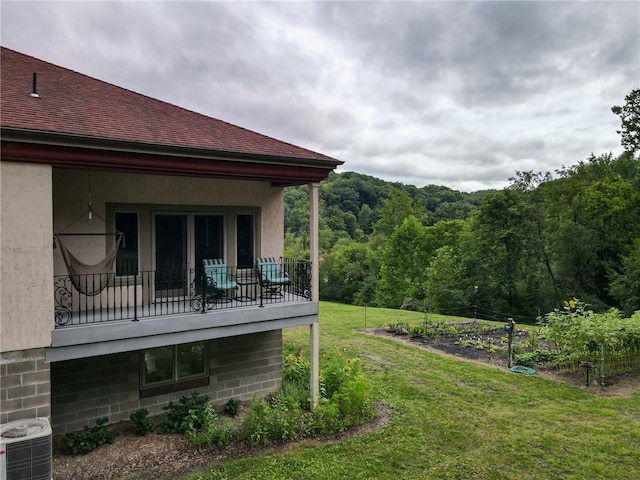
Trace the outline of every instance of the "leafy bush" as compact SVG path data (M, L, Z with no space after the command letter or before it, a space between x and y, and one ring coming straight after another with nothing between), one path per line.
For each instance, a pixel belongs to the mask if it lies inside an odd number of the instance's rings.
M523 353L515 355L515 361L517 364L529 367L533 367L537 365L552 363L558 360L559 356L558 352L554 351L546 350L534 350L533 352Z
M388 323L387 330L389 331L396 334L400 335L404 335L408 334L409 330L409 324L405 322L397 321L399 322L393 322L389 324Z
M575 299L565 302L562 310L557 309L546 315L543 323L546 327L545 336L556 344L557 349L569 355L579 354L588 355L598 354L602 345L606 345L607 353L640 353L640 322L633 318L623 318L620 311L613 309L603 313L595 313L587 308L587 304Z
M276 441L281 440L291 440L296 438L299 433L299 425L302 414L302 409L299 402L295 398L279 394L268 397L267 402L270 408L270 414L271 418L268 433L269 438Z
M96 425L90 428L87 424L82 431L70 432L65 433L61 438L61 443L64 449L68 452L75 455L80 454L85 454L104 444L110 444L114 443L116 434L112 431L108 430L104 424L108 422L108 418L104 417L96 420Z
M298 349L298 355L286 355L283 359L282 385L281 389L283 396L291 396L296 399L302 405L308 407L310 404L310 397L309 393L310 387L310 365L309 361L300 357Z
M310 375L310 362L295 355L287 355L283 357L282 373L283 381L291 381L303 383L306 382L308 386Z
M283 382L280 391L265 398L253 397L241 423L217 416L207 397L194 392L190 396L181 398L179 404L170 403L164 409L169 411L162 417L161 432L185 434L189 443L200 450L212 446L223 447L234 441L242 441L251 446L260 445L307 436L316 436L340 432L349 427L373 418L373 409L368 394L368 386L362 373L360 360L356 358L347 358L336 347L322 355L323 367L320 372L320 393L319 406L309 411L309 362L298 355L288 354L283 359ZM224 407L224 411L230 414L238 410L239 402L231 398Z
M238 433L237 427L227 418L219 418L210 407L203 415L202 421L203 421L202 427L198 430L193 429L186 432L185 436L188 442L199 450L212 446L223 447L228 445L237 439Z
M414 325L416 326L412 326L409 330L409 335L411 338L420 337L424 337L426 332L425 327L422 325Z
M255 397L251 400L249 408L245 417L239 433L239 439L250 445L268 444L269 440L268 436L269 420L269 408L264 400Z
M149 413L147 409L139 409L134 413L130 415L130 419L132 422L135 430L138 435L143 436L153 432L155 430L156 426L155 422L151 419L147 417Z
M304 381L283 380L281 388L281 394L286 397L292 397L304 408L309 409L311 403L309 383L309 378Z
M361 361L357 358L345 358L339 350L334 348L324 355L325 364L321 371L320 377L323 384L323 391L325 398L338 405L340 414L344 417L346 426L357 424L372 418L373 410L368 394L368 386L361 370Z
M225 403L223 410L224 412L225 413L231 417L235 417L239 412L240 406L240 401L232 398Z
M287 342L283 342L282 347L282 352L283 358L287 356L298 357L301 355L302 347L299 345L293 343Z
M254 398L250 406L241 428L240 438L250 445L265 445L272 441L289 440L296 438L301 430L300 423L303 417L301 405L294 398L276 394L264 400Z
M426 320L421 324L424 328L424 336L427 338L438 338L442 336L453 335L459 334L463 332L463 328L460 324L449 325L443 320L438 320L434 321L430 320Z
M166 406L162 408L169 411L161 417L160 431L163 433L180 433L184 434L190 431L201 429L204 424L204 419L210 409L210 398L205 395L201 395L198 391L193 391L190 396L182 396L178 405L171 402Z
M302 424L302 434L305 436L318 436L332 434L342 432L346 427L343 417L341 414L339 404L333 403L327 398L321 398L318 404L314 410L305 414Z

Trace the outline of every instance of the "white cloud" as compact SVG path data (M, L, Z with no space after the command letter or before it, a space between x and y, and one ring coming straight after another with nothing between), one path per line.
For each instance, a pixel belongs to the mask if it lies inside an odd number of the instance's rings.
M2 2L2 45L154 97L345 160L344 169L420 186L433 183L464 190L503 187L516 170L552 171L564 165L572 165L593 153L620 152L619 119L609 111L612 105L624 103L624 96L640 85L640 4L636 2L280 2Z

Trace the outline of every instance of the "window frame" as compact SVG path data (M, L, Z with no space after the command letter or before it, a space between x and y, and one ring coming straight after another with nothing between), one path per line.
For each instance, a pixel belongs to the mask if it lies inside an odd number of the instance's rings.
M209 347L209 341L204 340L179 344L168 345L140 350L140 386L141 396L144 397L175 391L185 390L197 386L208 385L210 377ZM172 363L172 378L169 380L164 380L146 383L146 371L147 353L158 348L166 348L171 347L173 356ZM202 343L203 353L203 372L181 377L179 375L179 348L180 346ZM143 392L147 393L145 396Z
M256 247L258 243L258 239L256 229L257 214L255 212L243 211L237 211L235 214L235 261L237 269L245 269L254 267L256 256ZM239 257L239 243L240 239L239 232L239 224L238 220L240 216L251 217L251 264L241 265Z
M116 278L122 278L133 277L134 273L140 271L141 251L141 244L140 240L141 236L141 216L139 210L129 209L123 209L119 208L113 210L112 215L114 229L117 230L117 214L136 214L136 220L135 226L136 230L136 237L135 241L136 247L136 259L135 272L133 273L126 273L122 274L118 272L118 256L117 254L114 266L114 271ZM125 234L123 240L126 244L127 240L131 243L131 238ZM124 248L121 245L120 248Z

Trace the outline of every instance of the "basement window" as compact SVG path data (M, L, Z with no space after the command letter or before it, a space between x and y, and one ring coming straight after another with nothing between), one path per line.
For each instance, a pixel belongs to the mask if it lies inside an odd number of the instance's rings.
M144 350L141 354L141 397L143 398L171 392L190 389L209 384L209 373L208 350L206 342L195 342L191 343L160 347Z

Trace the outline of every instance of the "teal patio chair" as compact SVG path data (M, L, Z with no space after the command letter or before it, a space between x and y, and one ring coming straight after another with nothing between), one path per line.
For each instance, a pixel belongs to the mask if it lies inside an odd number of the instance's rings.
M238 285L233 275L228 273L228 268L222 259L203 259L204 273L206 280L206 284L207 294L218 300L227 299L233 299L238 288ZM233 295L228 295L230 291Z
M260 285L263 289L263 295L272 296L283 296L282 289L282 285L290 285L291 281L286 272L282 272L278 263L274 257L263 257L256 259L256 269Z

